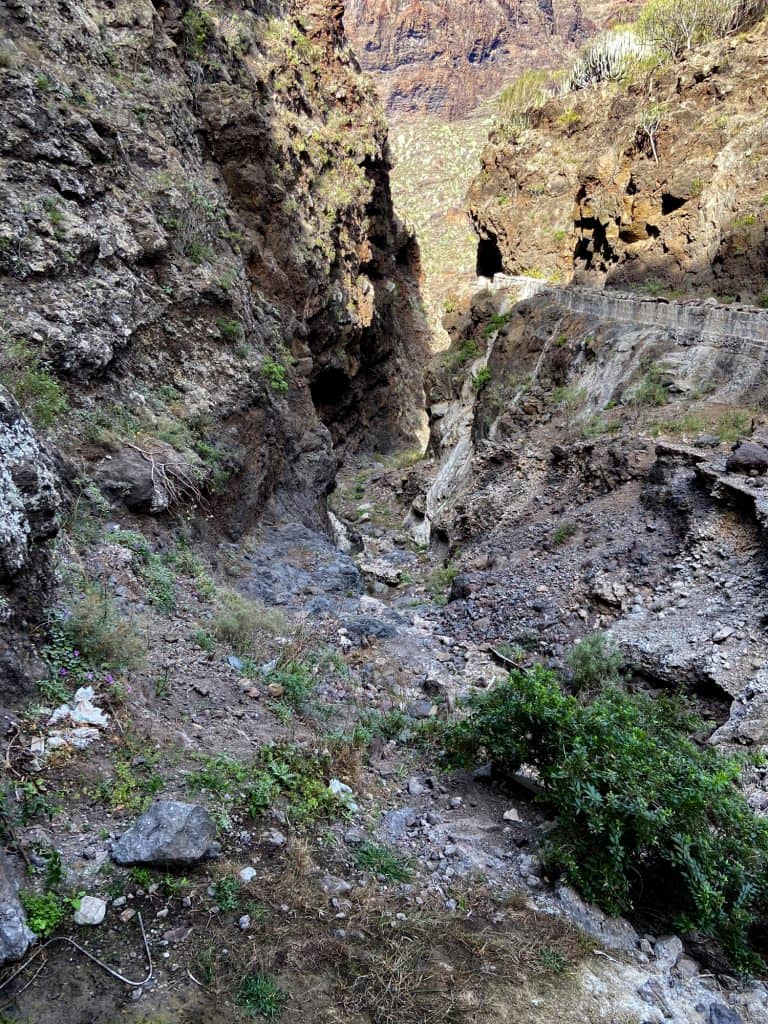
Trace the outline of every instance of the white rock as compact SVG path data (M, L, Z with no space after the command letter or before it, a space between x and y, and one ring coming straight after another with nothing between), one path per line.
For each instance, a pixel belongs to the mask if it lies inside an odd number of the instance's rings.
M257 871L253 868L249 866L244 868L239 872L239 876L242 881L247 884L251 882L257 875Z
M507 821L518 822L521 820L518 812L515 808L511 808L503 813L503 820Z
M74 920L76 924L94 926L99 925L103 922L105 915L107 906L106 901L97 897L85 896L81 898L79 907L74 914Z

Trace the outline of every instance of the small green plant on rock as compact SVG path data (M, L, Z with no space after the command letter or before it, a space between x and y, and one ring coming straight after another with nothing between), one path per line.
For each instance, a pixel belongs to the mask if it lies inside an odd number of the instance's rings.
M639 407L659 407L669 403L669 393L664 381L665 377L663 368L658 366L650 366L646 370L642 378L632 391L629 399L632 405Z
M217 319L217 327L222 338L228 341L236 342L241 338L243 331L242 326L239 320L222 317Z
M287 378L286 368L283 364L268 356L264 361L262 367L262 371L268 382L272 390L276 393L283 396L288 394L289 388L289 382Z
M474 391L478 394L486 388L492 379L492 372L488 366L479 369L472 377L472 386Z
M214 26L213 20L207 12L193 6L187 10L182 19L182 26L184 34L184 41L186 50L189 56L198 59L203 56L213 32Z
M445 358L445 365L449 372L453 373L470 361L478 356L480 351L476 342L472 339L468 339L463 341L457 349L448 353Z
M569 962L558 949L548 946L542 946L538 952L537 959L539 964L545 971L555 974L563 974L567 972L569 967Z
M566 543L569 539L575 535L577 531L577 525L571 522L563 522L558 525L552 533L551 544L554 547L559 547Z

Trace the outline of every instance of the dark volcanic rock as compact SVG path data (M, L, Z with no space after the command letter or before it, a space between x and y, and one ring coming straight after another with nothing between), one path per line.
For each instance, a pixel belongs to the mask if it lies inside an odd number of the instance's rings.
M734 446L733 452L728 458L726 465L726 471L733 473L748 474L752 472L763 474L768 470L768 449L756 443L748 441Z

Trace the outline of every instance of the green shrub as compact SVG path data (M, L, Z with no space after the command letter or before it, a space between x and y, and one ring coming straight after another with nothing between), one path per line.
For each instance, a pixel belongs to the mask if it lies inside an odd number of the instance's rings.
M565 660L571 671L572 683L576 691L595 691L619 681L623 665L623 658L620 652L614 648L603 634L596 633L578 640Z
M217 319L217 327L222 338L229 341L238 341L243 333L243 329L239 320L225 317L221 317Z
M585 896L613 915L625 912L637 905L662 907L682 933L695 930L715 939L739 969L766 967L750 946L750 930L768 920L768 822L755 815L737 786L742 763L709 747L699 748L688 736L700 724L676 701L608 689L589 704L563 694L556 675L539 666L530 671L513 671L506 682L471 698L466 718L446 725L443 736L449 762L466 766L492 759L497 770L508 778L524 764L536 768L555 824L545 839L543 854L550 867L560 868Z
M227 876L217 880L213 885L213 896L217 904L222 911L230 911L235 910L238 905L239 897L240 884L237 878L231 876Z
M479 369L472 377L472 386L474 391L479 394L483 390L485 389L492 379L492 372L488 366Z
M100 667L121 670L137 668L144 660L144 645L134 621L121 612L112 598L98 590L92 590L75 603L67 616L59 620L57 636L61 636L71 649L79 651L80 658Z
M752 425L752 417L750 413L744 410L734 409L722 414L717 423L716 431L721 441L726 442L735 442L750 432Z
M760 0L756 3L745 3L741 0L649 0L640 13L637 22L637 32L657 53L674 59L696 46L726 34L753 20L765 6Z
M266 378L272 390L278 394L285 395L289 392L289 384L286 373L286 368L279 362L269 357L264 360L262 367L262 371Z
M577 526L571 522L563 522L558 525L553 532L551 539L551 545L554 547L559 547L566 543L569 539L575 535L577 531Z
M267 674L265 681L269 684L274 684L282 688L282 693L279 699L290 706L295 710L300 710L307 698L315 688L315 680L309 667L301 661L289 660L284 663L280 663L276 668Z
M113 812L136 812L145 810L150 804L154 796L162 790L164 784L161 776L153 771L151 764L142 764L134 767L130 760L117 760L114 765L114 775L112 779L103 781L99 784L98 793L101 800L110 807Z
M213 625L213 632L216 638L231 645L238 654L245 655L253 652L256 636L260 633L278 634L289 630L289 624L281 612L275 609L270 609L231 590L220 590L217 594Z
M204 53L213 32L214 24L212 18L208 13L193 6L189 8L182 18L182 26L186 51L192 58L200 58Z
M68 410L68 400L61 386L38 355L24 339L10 339L5 333L0 333L0 382L13 396L36 428L44 430L52 426Z
M247 766L226 754L219 754L205 759L199 771L190 772L186 779L190 790L194 793L200 792L204 790L218 796L229 794L248 777L248 770Z
M456 350L450 352L445 358L445 366L450 372L454 372L479 355L480 351L476 341L469 339L464 341Z
M647 369L639 382L633 389L629 397L630 404L639 407L658 407L668 404L669 394L664 382L664 372L662 368L657 366L652 366Z
M346 801L332 793L327 782L330 775L330 760L328 756L315 753L289 743L284 743L262 747L254 761L251 786L247 791L249 807L252 814L267 797L269 802L259 813L281 796L286 800L286 815L292 823L304 825L323 819L330 820L344 815L347 811Z

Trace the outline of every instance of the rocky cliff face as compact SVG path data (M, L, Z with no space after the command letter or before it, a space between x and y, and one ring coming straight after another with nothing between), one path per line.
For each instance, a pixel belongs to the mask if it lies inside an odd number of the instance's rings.
M515 141L497 138L483 156L483 171L470 188L471 214L482 239L480 271L493 274L494 269L601 285L642 287L678 296L690 292L755 303L765 301L768 272L768 213L765 184L768 173L764 111L766 102L765 51L768 28L764 23L738 39L709 45L665 71L624 84L585 89L548 103Z
M0 156L2 163L0 253L3 380L18 396L50 389L38 412L81 492L92 478L114 499L153 513L205 495L235 533L247 527L267 504L317 522L336 467L331 444L361 443L383 448L413 437L420 421L419 339L423 337L417 295L418 253L414 242L395 219L389 192L386 132L369 85L344 49L340 4L309 2L204 6L135 0L117 5L19 2L5 4L2 13ZM20 572L28 540L54 532L52 527L20 525L17 539L9 539L3 568ZM18 449L6 473L19 485L18 412L10 411L3 446ZM22 515L10 481L4 490L12 519ZM240 498L234 511L228 493Z
M583 4L576 0L538 0L415 0L351 0L347 3L346 22L350 39L364 69L373 73L388 112L397 116L427 111L449 116L465 114L525 68L540 65L551 66L560 62L564 53L578 45L595 26L589 15L593 6L599 11L601 5Z

